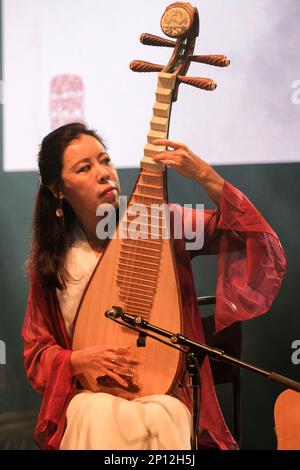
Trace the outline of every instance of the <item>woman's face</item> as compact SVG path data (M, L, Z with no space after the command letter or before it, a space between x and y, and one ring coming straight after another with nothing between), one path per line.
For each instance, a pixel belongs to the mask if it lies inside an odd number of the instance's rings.
M99 204L108 203L118 207L119 191L119 182L117 172L103 146L96 138L85 134L81 134L78 139L74 139L65 150L63 156L63 164L61 176L62 186L59 198L65 198L77 215L84 217L90 215L96 215L96 210Z

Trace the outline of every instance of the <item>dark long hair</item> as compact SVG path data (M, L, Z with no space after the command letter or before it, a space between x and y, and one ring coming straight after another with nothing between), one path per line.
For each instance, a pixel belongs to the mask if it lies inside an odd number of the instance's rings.
M68 276L64 269L65 256L69 246L69 236L76 219L74 211L65 199L62 200L61 207L64 217L56 217L56 211L60 202L53 194L49 187L58 192L61 187L61 175L63 163L63 153L72 140L79 138L83 134L89 135L95 138L105 147L101 137L94 130L88 129L83 123L71 123L54 130L43 139L38 156L38 163L40 178L40 184L36 197L33 221L33 235L32 246L27 265L28 272L33 272L45 288L65 289Z

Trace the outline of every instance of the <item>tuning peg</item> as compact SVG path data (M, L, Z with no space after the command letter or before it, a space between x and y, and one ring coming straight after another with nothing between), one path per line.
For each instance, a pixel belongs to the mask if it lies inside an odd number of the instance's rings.
M162 38L158 36L147 33L143 33L140 37L140 42L145 45L153 46L166 47L175 47L177 42L163 38Z
M177 80L181 83L184 83L204 90L211 91L215 90L217 86L217 84L214 80L206 78L187 77L183 76L179 76Z
M160 72L162 71L164 67L161 65L151 63L143 61L137 60L133 61L132 61L129 66L132 71L137 72Z
M221 67L227 67L230 63L230 58L226 56L222 55L191 55L190 58L191 62L196 62Z

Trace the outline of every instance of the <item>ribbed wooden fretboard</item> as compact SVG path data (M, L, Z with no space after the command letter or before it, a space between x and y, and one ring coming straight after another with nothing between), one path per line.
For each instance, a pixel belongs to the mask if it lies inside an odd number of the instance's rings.
M150 130L147 136L147 143L144 149L144 156L141 162L142 169L151 167L156 171L163 171L162 165L153 162L152 157L153 153L163 150L165 150L165 147L156 146L152 144L153 140L158 139L168 139L169 123L172 104L172 96L176 81L176 75L161 72L158 75L158 80L156 94L156 101L153 107L153 115L150 124Z
M145 319L149 319L157 284L162 253L162 244L166 226L165 214L163 208L164 199L163 174L142 170L139 179L124 217L120 223L122 234L127 236L121 240L117 274L117 283L120 289L120 300L123 302L126 314L141 315Z
M172 93L177 79L174 75L161 72L158 76L158 80L155 103L146 145L144 149L144 156L141 162L142 169L136 186L125 215L120 224L122 232L126 231L127 238L121 240L117 274L117 283L120 289L120 300L123 302L126 314L141 315L145 319L149 319L157 286L163 243L163 235L166 228L166 219L164 211L158 211L156 216L152 206L160 206L165 203L164 174L164 166L153 161L151 157L154 153L165 149L165 147L156 146L151 143L155 139L168 139L169 122L172 103Z

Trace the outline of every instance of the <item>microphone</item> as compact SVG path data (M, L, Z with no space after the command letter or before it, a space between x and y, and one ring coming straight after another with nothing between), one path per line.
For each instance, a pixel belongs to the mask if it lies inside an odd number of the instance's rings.
M105 314L106 317L112 320L116 320L117 318L121 318L124 322L129 323L131 326L136 327L142 327L147 328L148 322L144 321L142 317L140 317L129 315L124 313L122 308L117 306L113 306L111 309L106 311ZM139 331L139 335L137 339L137 347L145 347L146 345L146 333L144 333L138 330L135 331Z
M106 311L105 314L105 315L107 318L111 318L116 319L120 317L122 318L123 313L121 308L119 307L112 307L111 309Z
M105 312L106 317L114 320L115 319L121 318L123 321L135 326L145 327L147 323L147 322L144 321L142 317L140 317L129 315L124 313L122 308L118 306L113 306L113 307Z

